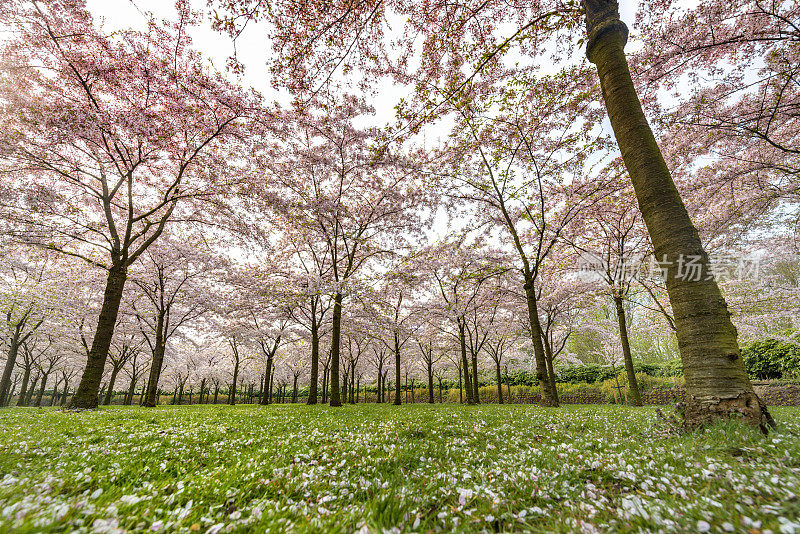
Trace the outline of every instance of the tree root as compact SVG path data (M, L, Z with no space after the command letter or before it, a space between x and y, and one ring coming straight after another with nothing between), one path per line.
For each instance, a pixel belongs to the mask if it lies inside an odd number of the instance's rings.
M683 420L682 425L684 431L693 431L707 426L721 419L728 419L735 418L753 426L757 426L765 436L770 430L778 427L766 406L753 391L748 391L735 397L727 398L712 397L708 399L699 400L688 394L684 403L679 403L676 408L676 412L681 415Z

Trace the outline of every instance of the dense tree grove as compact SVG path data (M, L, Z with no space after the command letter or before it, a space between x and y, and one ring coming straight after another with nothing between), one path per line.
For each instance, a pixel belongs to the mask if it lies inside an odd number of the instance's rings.
M631 405L643 404L638 365L679 361L687 391L680 411L689 430L734 415L766 430L775 422L750 383L740 345L769 338L796 345L800 261L797 256L800 6L791 2L640 2L630 28L621 20L616 0L471 1L285 2L266 9L256 0L211 1L206 7L179 1L171 19L147 14L146 28L110 31L80 1L12 0L0 6L5 31L0 78L0 302L4 322L0 405L94 408L99 404L298 403L512 402L519 376L528 376L542 406L559 407L558 381L577 365L608 364L623 377L617 391ZM204 56L190 36L208 23L239 47L244 32L256 32L270 44L270 94L247 86L237 56L222 70Z

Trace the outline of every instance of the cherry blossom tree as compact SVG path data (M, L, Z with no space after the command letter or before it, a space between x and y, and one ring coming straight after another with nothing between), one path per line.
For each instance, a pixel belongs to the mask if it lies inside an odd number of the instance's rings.
M130 266L158 239L169 222L179 218L188 219L203 206L197 202L225 191L231 161L225 143L236 140L245 119L257 106L257 100L208 67L197 53L191 50L186 30L193 16L181 3L177 22L152 21L145 32L126 31L107 36L98 29L82 2L18 1L4 4L4 13L15 36L4 44L5 67L0 78L0 97L6 109L0 146L4 175L11 177L17 202L11 209L15 234L24 241L79 258L108 272L103 304L82 381L70 405L76 408L94 408Z
M256 0L216 2L216 25L236 37L248 21L265 19L275 55L271 65L277 82L305 99L341 82L354 68L366 75L362 78L390 78L415 85L418 105L403 115L406 123L398 130L414 132L437 115L441 107L464 96L473 80L503 77L503 68L520 57L558 65L571 60L570 53L585 46L587 58L596 66L603 100L657 257L667 265L666 285L674 315L686 377L687 399L684 414L688 429L736 414L764 429L775 423L749 383L740 355L736 332L719 288L709 273L709 259L643 111L624 53L629 31L619 16L617 0L537 1L512 6L498 0L484 0L454 4L444 2L422 3L405 0L331 6L328 2L312 1L259 10ZM678 261L687 257L694 258L703 274L698 281L679 278ZM789 42L796 29L776 16L773 26L790 31ZM776 54L777 61L798 64L792 54ZM543 349L533 335L537 361L543 362ZM660 7L671 2L658 2L654 12L663 17ZM386 33L394 20L396 39ZM429 96L435 86L440 95L434 102ZM731 44L747 40L748 32L740 39L728 39ZM543 401L553 402L546 392ZM515 51L516 57L503 63Z
M331 406L341 406L339 394L339 373L343 307L352 278L371 260L398 250L409 237L421 231L423 214L420 209L430 193L413 167L408 165L402 155L390 153L387 149L373 150L373 145L380 133L377 128L357 128L355 119L372 114L373 110L356 97L345 96L338 102L326 102L297 116L297 133L288 139L287 155L279 166L271 165L276 175L283 180L287 191L284 210L292 223L301 231L314 233L312 248L324 244L325 271L332 301L331 320ZM323 260L318 260L318 267L324 265Z
M132 305L141 333L149 347L152 357L146 395L142 404L147 407L157 406L159 380L163 365L168 342L183 327L205 314L210 307L209 296L211 286L206 279L212 275L214 256L203 248L203 244L185 235L180 237L174 236L155 245L145 252L141 264L136 267L132 279L137 289Z

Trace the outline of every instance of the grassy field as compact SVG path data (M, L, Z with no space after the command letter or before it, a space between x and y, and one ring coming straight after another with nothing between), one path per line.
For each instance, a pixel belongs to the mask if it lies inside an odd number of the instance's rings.
M215 533L256 531L337 532L520 531L598 532L641 531L800 532L800 408L774 408L781 429L765 438L753 431L730 424L688 436L666 436L654 410L607 406L569 406L555 410L526 406L349 406L339 409L286 405L261 406L173 406L148 410L118 407L80 413L30 409L0 410L0 532L83 531L97 532L154 531Z

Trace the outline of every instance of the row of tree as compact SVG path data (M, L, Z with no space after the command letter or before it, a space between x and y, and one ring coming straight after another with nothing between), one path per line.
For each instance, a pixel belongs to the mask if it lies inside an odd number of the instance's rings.
M693 11L667 1L641 8L639 38L645 43L632 65L641 71L642 108L623 48L629 35L614 1L538 2L511 10L504 2L425 7L402 0L335 7L309 2L264 12L244 2L217 6L215 24L236 37L242 21L267 16L271 42L276 48L275 83L292 91L290 107L272 105L228 74L218 73L191 47L190 30L199 16L179 1L176 21L151 20L145 31L102 32L82 4L18 0L0 9L3 23L14 37L5 44L0 93L3 105L0 154L5 181L0 190L4 238L59 254L57 317L71 301L95 311L80 326L82 371L70 407L96 407L111 354L130 353L137 342L149 345L151 356L144 405L155 404L169 340L191 322L180 341L195 348L182 354L228 353L232 361L232 399L247 357L257 348L264 359L260 384L271 382L279 352L286 361L308 355L309 404L317 402L320 378L334 407L342 404L341 381L354 380L356 358L379 346L392 356L398 386L403 352L416 343L422 354L445 353L443 338L455 343L468 402L477 402L478 358L507 333L528 339L544 405L557 406L554 361L567 344L562 324L590 325L580 299L601 292L613 300L623 361L637 402L627 307L654 308L677 338L687 384L686 421L689 428L734 412L764 428L773 422L744 373L735 330L712 263L669 168L715 249L738 253L767 227L773 237L787 226L787 209L793 207L797 90L794 80L792 6L706 2ZM367 98L346 89L369 85L357 76L392 79L415 89L397 107L397 124L378 129ZM25 326L41 328L15 311L6 323L24 327L10 336L0 395L8 394ZM92 292L79 268L62 258L77 259L103 273L102 291ZM687 27L716 26L720 8L735 11L733 21L701 40ZM40 284L29 251L17 248L10 264ZM389 52L383 28L402 13L406 31ZM591 276L575 274L576 257L600 259ZM653 115L668 148L662 155L644 112ZM664 280L635 266L645 257L655 258ZM749 59L756 55L765 59L754 84ZM585 44L589 63L571 53ZM426 146L428 132L438 134L434 149ZM499 41L498 28L519 28ZM607 112L614 136L600 126ZM703 70L713 73L712 82L700 82ZM331 363L319 377L324 353ZM693 80L686 93L680 76ZM671 100L658 92L673 88Z

